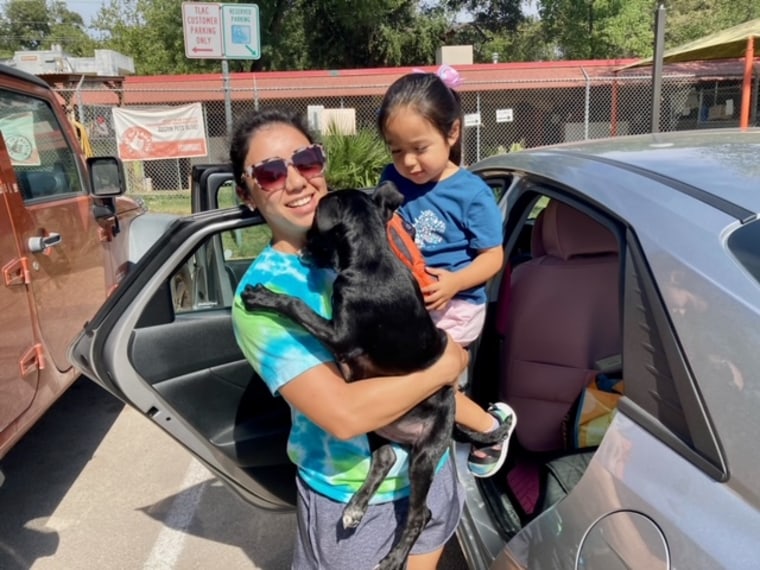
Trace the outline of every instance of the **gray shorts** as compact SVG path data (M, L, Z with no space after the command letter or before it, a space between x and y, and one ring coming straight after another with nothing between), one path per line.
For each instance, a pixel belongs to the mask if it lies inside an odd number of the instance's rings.
M397 540L408 509L408 498L388 503L371 505L357 529L344 529L341 520L344 504L332 500L312 490L298 477L298 508L297 512L298 532L294 552L292 570L320 569L339 570L354 570L373 569L390 550ZM464 492L457 479L452 459L448 460L435 477L427 498L427 505L432 513L431 518L412 549L411 554L425 554L443 547L456 530L462 511Z

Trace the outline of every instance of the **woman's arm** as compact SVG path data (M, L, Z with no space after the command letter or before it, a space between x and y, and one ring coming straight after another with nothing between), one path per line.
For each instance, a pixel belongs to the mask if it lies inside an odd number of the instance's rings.
M446 385L455 385L470 356L457 343L449 339L445 352L438 361L425 370L401 376L371 378L352 382L346 382L335 364L323 364L313 367L289 382L280 389L280 393L292 405L329 433L340 439L349 439L383 427L402 416L417 404Z

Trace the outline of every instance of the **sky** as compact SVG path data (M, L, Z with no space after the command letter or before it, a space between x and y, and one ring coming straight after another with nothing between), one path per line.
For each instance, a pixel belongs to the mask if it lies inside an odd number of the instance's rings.
M66 0L65 3L68 9L81 15L86 26L89 26L92 20L97 14L104 0Z

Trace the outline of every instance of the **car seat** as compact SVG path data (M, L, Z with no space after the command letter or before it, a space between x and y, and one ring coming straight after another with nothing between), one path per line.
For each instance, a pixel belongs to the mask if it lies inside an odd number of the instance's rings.
M532 259L512 268L509 290L509 306L504 318L504 346L500 397L514 408L519 419L514 436L525 450L536 452L560 451L564 447L562 430L563 420L594 372L597 361L622 353L619 278L620 270L617 239L609 230L577 209L552 199L535 224L531 245Z

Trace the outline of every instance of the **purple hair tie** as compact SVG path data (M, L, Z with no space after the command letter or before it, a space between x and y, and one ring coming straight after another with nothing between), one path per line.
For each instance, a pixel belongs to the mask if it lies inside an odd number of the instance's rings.
M443 64L437 69L435 73L442 81L446 86L452 89L458 86L462 83L462 79L459 73L454 68L447 64ZM412 73L427 73L427 72L419 68L413 68Z

